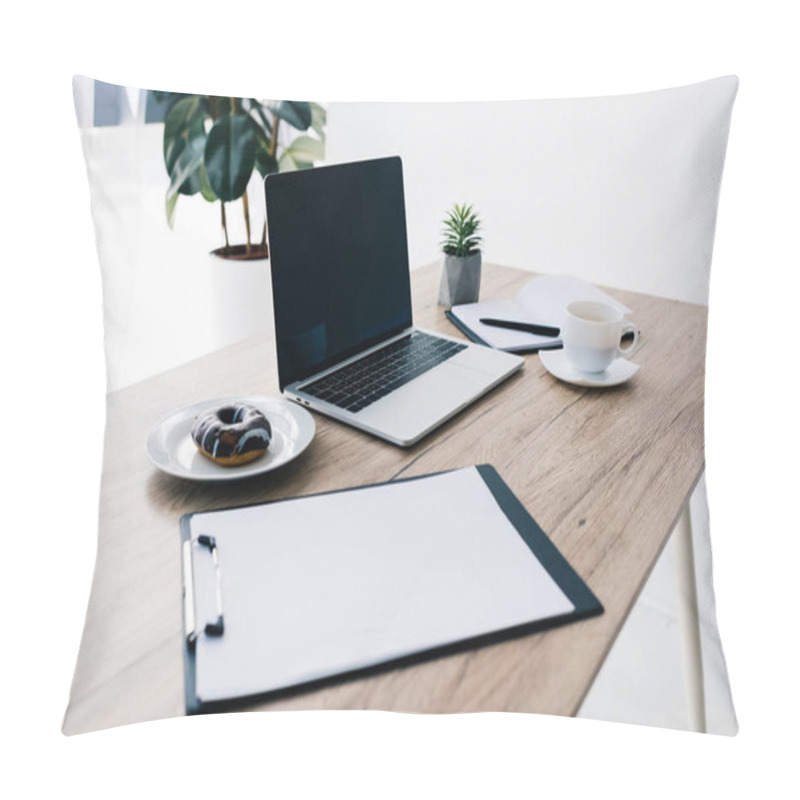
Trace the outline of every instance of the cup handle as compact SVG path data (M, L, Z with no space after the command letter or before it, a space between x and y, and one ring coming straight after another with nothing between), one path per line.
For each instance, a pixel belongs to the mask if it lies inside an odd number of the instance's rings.
M633 340L631 344L624 348L618 345L617 354L619 357L628 358L635 352L638 347L639 339L639 332L637 327L631 322L624 322L620 337L622 339L626 334L631 333L633 334Z

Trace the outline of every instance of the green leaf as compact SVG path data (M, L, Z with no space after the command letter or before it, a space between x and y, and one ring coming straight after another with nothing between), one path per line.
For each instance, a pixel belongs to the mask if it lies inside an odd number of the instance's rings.
M322 142L309 136L300 136L295 139L285 148L284 153L289 152L292 158L295 162L301 161L308 162L318 161L324 158L324 146Z
M206 140L204 158L209 182L216 196L225 203L238 199L244 193L255 166L256 137L253 123L249 116L239 115L226 115L217 120L209 132Z
M482 224L471 206L466 204L455 204L443 221L444 229L442 233L443 237L441 245L445 253L452 255L464 256L479 252L482 237L476 233Z
M172 219L178 195L183 187L187 182L199 169L203 163L204 149L204 141L198 138L189 141L175 162L171 174L170 172L171 181L166 194L166 206L168 223L172 226ZM195 191L201 190L199 182Z
M272 154L267 150L257 146L255 161L255 165L262 177L279 171L278 162Z
M168 224L171 229L174 227L174 215L177 202L179 195L176 191L170 194L168 191L166 198L166 213Z
M209 182L207 172L204 163L201 162L196 174L199 176L200 186L200 193L206 201L213 202L218 199Z
M201 98L195 95L177 101L165 118L165 140L169 139L180 133L186 125L196 114L200 108Z
M166 117L163 142L163 153L168 172L172 173L172 168L187 140L205 134L204 127L204 120L208 115L208 108L205 99L198 96L190 96L177 101Z
M327 112L325 108L318 103L312 102L310 104L312 115L311 127L323 143L325 140L325 128L327 121Z
M298 130L305 131L311 126L312 120L312 112L310 103L306 102L292 101L280 101L280 103L271 109L275 115L284 120Z
M285 151L281 156L278 162L278 172L288 172L305 169L313 168L313 163L301 159L295 158L290 152Z
M208 96L208 100L212 115L218 120L225 116L242 112L242 103L241 98L233 98L226 96Z
M199 168L203 161L204 143L202 139L196 138L188 142L187 145L176 160L171 173L171 182L168 191L173 191L177 192L187 178Z
M195 195L202 190L202 186L199 174L199 170L195 170L194 172L190 173L182 185L178 189L178 193L182 195L189 196ZM200 165L202 167L202 161Z
M197 170L202 164L202 155L205 144L205 133L189 139L178 137L170 151L170 179L175 180L177 174L185 176L184 182L178 185L177 190L180 194L193 195L201 190L201 182Z
M204 98L197 96L188 96L177 101L166 118L163 145L165 165L172 179L178 171L184 173L187 161L194 160L198 147L201 151L205 140L205 120L209 116L207 103ZM195 172L190 172L177 190L180 194L191 195L195 194L202 189L200 178ZM188 147L192 152L186 152Z
M262 177L278 171L278 166L277 161L270 149L270 140L262 128L256 124L254 130L256 140L255 165Z
M289 172L297 170L299 168L297 163L294 159L289 151L284 151L278 161L278 166L279 172Z
M195 163L198 152L202 154L205 144L205 134L187 140L180 139L175 142L181 142L181 146L174 149L177 154L171 174L172 177L177 170L183 170L188 163ZM201 158L197 168L189 172L184 182L177 188L180 194L191 196L203 190L199 169L203 167Z
M249 98L245 105L245 109L268 137L272 134L272 125L266 113L266 109L262 103L253 98Z

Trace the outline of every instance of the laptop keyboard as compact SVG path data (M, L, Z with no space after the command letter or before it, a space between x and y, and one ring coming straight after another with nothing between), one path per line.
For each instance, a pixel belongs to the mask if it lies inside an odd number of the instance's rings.
M415 331L409 335L301 388L305 393L352 412L358 412L466 348L464 344Z

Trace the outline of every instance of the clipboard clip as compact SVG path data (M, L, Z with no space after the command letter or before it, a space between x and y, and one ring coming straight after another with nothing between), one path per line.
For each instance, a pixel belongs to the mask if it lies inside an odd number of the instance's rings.
M199 635L195 618L194 589L192 562L192 540L187 540L184 544L183 560L184 574L184 607L186 626L186 637L189 644L193 644ZM202 631L207 635L218 637L224 634L224 620L221 591L221 575L215 537L201 534L194 541L199 545L207 548L212 558L216 576L216 620L206 623Z

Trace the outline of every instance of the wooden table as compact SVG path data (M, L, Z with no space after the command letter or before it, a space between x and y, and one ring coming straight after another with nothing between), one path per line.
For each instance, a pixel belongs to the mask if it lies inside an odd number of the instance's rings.
M528 355L522 371L412 448L401 449L318 415L316 439L299 459L282 469L232 485L194 484L159 473L149 462L143 446L148 429L177 406L226 394L278 394L273 338L247 340L108 395L96 570L63 731L70 733L183 714L181 579L178 521L182 513L238 505L445 470L483 462L492 464L606 607L602 617L253 706L259 709L378 709L421 712L518 711L575 715L703 470L704 371L707 307L615 290L609 291L635 311L631 317L644 332L636 360L642 368L629 384L605 390L577 388L551 378L536 355ZM412 272L415 324L456 334L436 303L439 265ZM512 298L531 274L487 264L482 287L483 298Z

